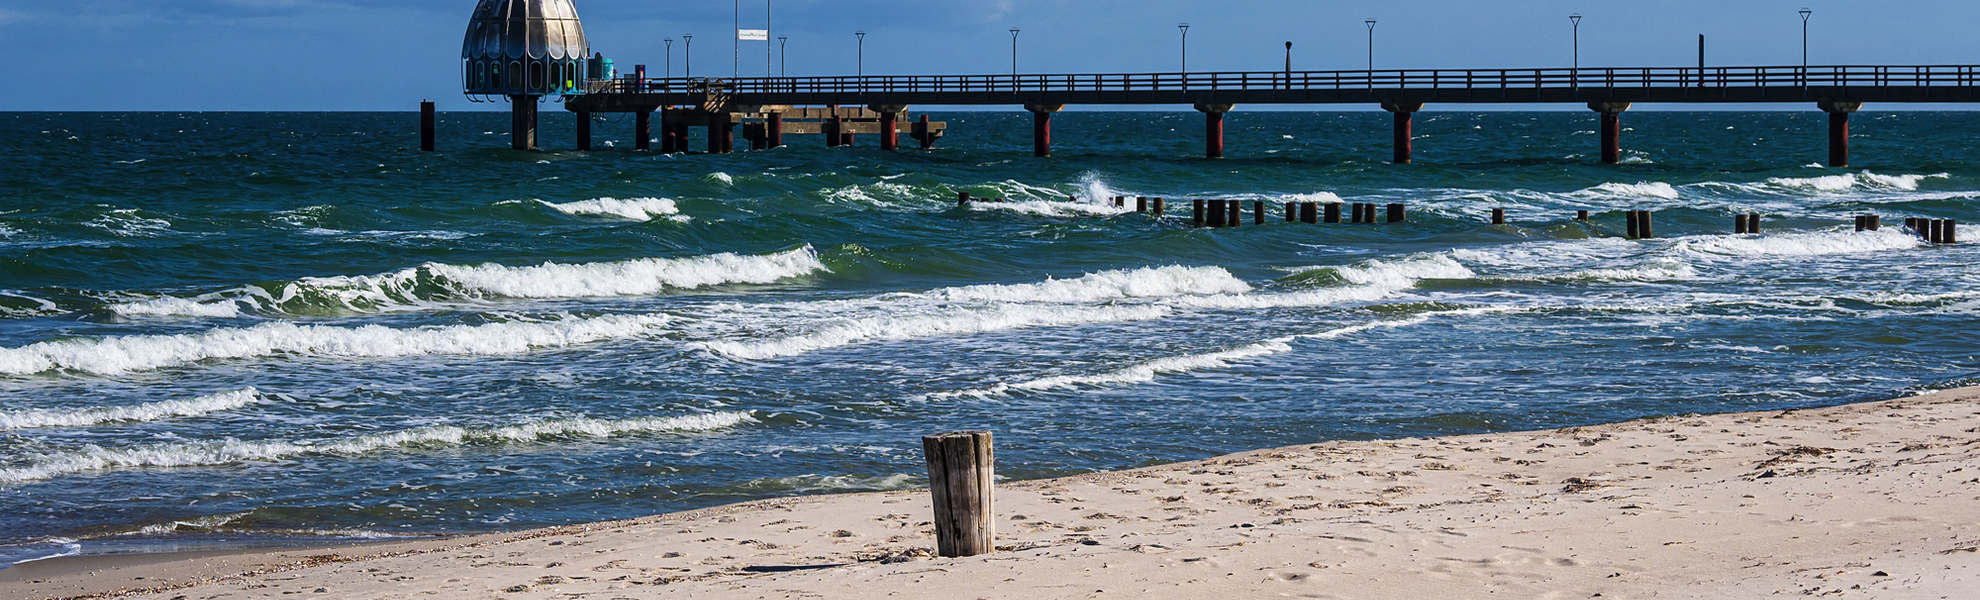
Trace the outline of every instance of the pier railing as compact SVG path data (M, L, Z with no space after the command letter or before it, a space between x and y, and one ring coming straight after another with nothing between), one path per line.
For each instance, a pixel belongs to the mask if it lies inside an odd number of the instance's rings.
M716 89L735 94L951 93L1126 92L1313 90L1447 90L1621 88L1731 88L1974 87L1980 84L1980 65L1866 66L1801 66L1677 68L1593 68L1248 72L878 76L841 76L719 79L711 78L628 78L588 82L591 93L652 93L701 92Z

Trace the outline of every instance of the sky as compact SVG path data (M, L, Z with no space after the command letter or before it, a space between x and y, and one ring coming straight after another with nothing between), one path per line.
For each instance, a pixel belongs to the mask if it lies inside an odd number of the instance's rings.
M1012 57L1011 28L1019 28L1017 66L1025 73L1173 72L1181 69L1182 38L1176 26L1187 22L1189 71L1281 70L1289 40L1297 70L1361 69L1369 59L1367 19L1376 19L1373 59L1377 69L1566 67L1574 60L1570 13L1579 13L1582 67L1695 66L1698 34L1708 36L1708 65L1795 65L1801 61L1801 7L1811 8L1809 60L1815 64L1980 64L1980 3L1969 0L1658 0L1645 2L1432 0L1346 1L1312 0L771 0L773 36L789 36L784 68L791 76L853 74L861 55L854 32L865 30L864 69L867 74L1008 74ZM0 0L0 54L0 79L14 92L0 97L0 111L212 111L389 111L414 109L422 98L435 100L443 110L489 110L460 96L460 44L476 0ZM738 68L729 32L739 5L743 28L762 28L767 4L670 0L576 0L591 45L626 69L644 63L655 77L668 71L670 37L673 75L687 72L684 34L695 35L692 66L695 76L729 76ZM763 76L769 43L741 42L741 75Z

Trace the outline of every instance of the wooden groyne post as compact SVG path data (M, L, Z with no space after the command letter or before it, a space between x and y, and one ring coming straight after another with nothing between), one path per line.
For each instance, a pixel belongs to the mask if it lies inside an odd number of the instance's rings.
M966 557L994 552L993 489L994 457L991 432L985 431L963 431L924 436L923 443L930 480L938 553L942 557Z
M436 106L434 102L428 101L421 101L421 124L420 128L421 144L421 150L427 152L433 152L435 148L435 134Z

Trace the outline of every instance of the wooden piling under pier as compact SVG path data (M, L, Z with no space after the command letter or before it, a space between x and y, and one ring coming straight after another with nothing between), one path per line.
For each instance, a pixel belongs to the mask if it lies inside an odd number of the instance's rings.
M1491 224L1496 225L1506 225L1506 212L1504 208L1493 208L1491 211Z
M1342 203L1336 202L1327 204L1325 210L1325 218L1324 222L1330 224L1338 224L1342 223Z

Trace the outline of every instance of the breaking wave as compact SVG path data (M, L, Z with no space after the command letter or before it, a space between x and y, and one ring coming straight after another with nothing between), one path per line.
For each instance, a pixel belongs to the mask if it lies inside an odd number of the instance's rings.
M522 353L537 348L565 347L646 334L672 320L664 315L612 315L588 318L570 318L541 322L510 322L397 329L372 324L353 328L274 322L246 328L222 328L195 334L123 336L99 339L47 341L23 347L0 349L0 374L27 375L58 370L109 375L182 365L204 360L274 356L283 354L352 358L375 358L433 355L501 355Z
M892 317L870 317L845 320L809 333L754 341L714 341L697 343L698 347L737 359L764 359L796 355L814 351L872 341L893 341L946 335L969 334L1042 326L1066 326L1157 319L1171 314L1170 309L1154 306L1073 307L1028 305L1006 305L987 309L970 309L942 314Z
M43 410L0 412L0 430L58 427L83 427L112 422L148 422L177 417L189 417L236 409L260 402L262 397L253 387L184 400L174 400L119 407L101 407L71 410Z
M1088 274L1078 278L1023 284L994 284L948 288L927 293L928 297L950 301L1061 302L1095 302L1113 299L1163 297L1197 294L1237 293L1251 291L1251 286L1219 267L1197 267L1168 266L1162 267L1109 271Z
M810 245L795 250L767 255L740 255L729 253L683 258L650 258L613 262L577 264L548 263L532 266L426 264L419 267L378 275L308 278L277 286L249 286L194 299L164 298L112 305L111 309L122 315L161 315L211 317L237 317L244 307L300 315L377 312L389 308L415 307L435 302L504 298L545 299L650 295L673 289L693 289L726 284L765 284L829 270Z
M218 466L252 461L279 460L308 455L360 455L386 449L518 443L530 443L549 439L587 437L608 437L641 433L710 431L758 421L748 412L725 412L673 417L652 417L621 420L563 419L492 428L468 428L453 426L435 426L345 438L301 441L246 441L234 439L115 448L90 445L80 450L47 456L26 466L0 469L0 483L19 483L43 480L84 472L133 468Z
M609 216L631 221L645 222L660 217L668 217L678 221L687 221L691 217L681 216L676 202L672 199L660 198L645 198L617 199L608 197L595 199L563 203L556 203L540 200L535 201L566 215L581 216Z
M1717 257L1732 256L1811 256L1881 251L1915 248L1925 244L1919 237L1899 228L1888 228L1877 231L1833 231L1783 234L1752 237L1720 236L1706 236L1680 240L1672 248L1678 252Z

